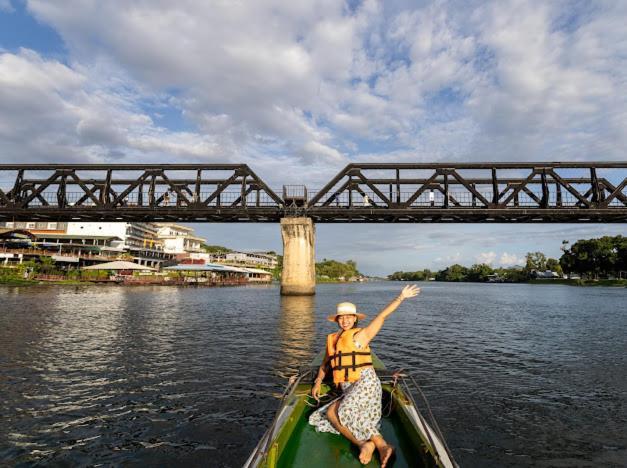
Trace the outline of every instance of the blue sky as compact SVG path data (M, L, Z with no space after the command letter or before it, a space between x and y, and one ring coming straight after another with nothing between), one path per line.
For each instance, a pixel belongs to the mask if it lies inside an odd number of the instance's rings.
M302 183L313 189L321 186L349 162L536 161L624 160L627 147L627 6L626 2L533 1L337 2L328 0L293 2L263 0L248 3L143 1L105 2L0 0L0 152L3 162L245 162L274 188L286 183ZM496 265L517 262L531 249L558 256L561 240L625 232L625 226L410 225L319 225L317 248L318 258L355 259L365 273L382 274L397 270L489 261ZM280 249L279 226L197 225L197 231L213 243L244 249Z

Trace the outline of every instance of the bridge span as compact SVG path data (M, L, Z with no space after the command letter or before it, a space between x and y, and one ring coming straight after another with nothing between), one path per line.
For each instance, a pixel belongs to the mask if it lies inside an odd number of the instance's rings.
M315 284L314 267L314 223L627 223L627 161L613 162L454 163L356 163L348 165L320 189L311 189L303 185L286 185L274 190L246 165L242 164L82 164L46 164L0 165L0 221L45 220L224 222L281 222L284 246L284 278L281 291L286 294L313 294Z
M627 222L627 162L601 162L591 163L540 162L536 163L481 163L349 164L321 189L312 189L302 185L284 185L279 189L272 189L246 165L232 164L195 165L191 164L127 165L0 165L0 220L63 220L229 222L279 222L283 217L306 216L318 223L341 222L407 223L424 222L526 222Z

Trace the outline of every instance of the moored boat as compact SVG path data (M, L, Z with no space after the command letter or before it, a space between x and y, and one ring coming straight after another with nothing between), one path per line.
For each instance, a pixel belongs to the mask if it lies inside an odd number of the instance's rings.
M263 436L245 464L244 468L327 467L359 467L358 450L345 438L336 434L317 432L308 422L309 415L315 410L310 396L314 375L323 359L320 355L312 364L291 377L282 397L280 406L270 427ZM412 386L424 398L414 379L406 374L388 371L373 352L373 363L383 387L383 417L381 421L381 432L385 439L395 447L395 454L388 466L397 468L404 467L427 467L454 468L458 467L451 454L425 400L426 409L430 418L429 423L418 408L410 390ZM321 391L326 393L326 402L331 401L331 386L325 383ZM366 466L379 466L377 456Z

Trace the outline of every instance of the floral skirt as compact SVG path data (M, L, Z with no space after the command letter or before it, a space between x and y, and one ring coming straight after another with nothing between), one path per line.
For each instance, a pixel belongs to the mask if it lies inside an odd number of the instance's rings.
M382 410L382 391L381 384L373 368L367 368L361 371L360 379L353 383L341 383L343 394L339 399L338 414L340 423L350 431L356 439L362 441L369 440L372 436L380 435L379 429ZM333 401L313 412L309 418L309 423L315 427L317 431L340 434L331 424L327 417L327 410Z

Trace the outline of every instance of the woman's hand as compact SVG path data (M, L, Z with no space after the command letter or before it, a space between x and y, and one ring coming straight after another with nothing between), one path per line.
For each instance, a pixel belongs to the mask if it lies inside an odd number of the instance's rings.
M313 387L312 386L311 394L313 398L317 401L321 400L320 399L320 392L321 382L317 380L316 380Z
M409 285L404 287L400 294L399 298L402 300L409 298L415 297L416 295L420 294L421 290L420 288L419 288L415 285Z

